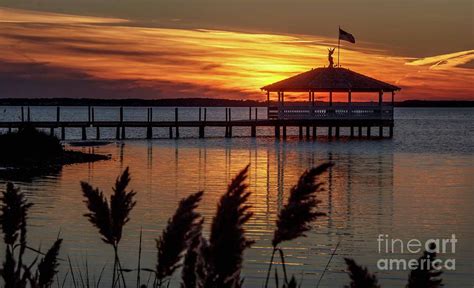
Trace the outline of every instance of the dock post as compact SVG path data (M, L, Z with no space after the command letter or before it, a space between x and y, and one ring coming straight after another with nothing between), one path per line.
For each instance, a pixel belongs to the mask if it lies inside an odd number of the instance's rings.
M340 137L340 128L341 127L337 126L335 128L335 133L336 139L339 139Z
M313 140L316 140L317 138L317 127L314 125L312 128L312 134Z
M123 112L123 106L121 106L120 109L120 116L121 130L121 134L120 136L118 131L117 130L117 135L118 135L117 139L125 139L125 127L123 125L123 120L124 112L123 114L124 110Z
M354 138L354 128L352 125L350 128L350 137L353 138Z
M27 122L30 122L31 121L31 117L30 108L28 105L27 110Z
M65 128L63 125L61 128L61 139L64 140L65 140L66 136L65 138Z
M256 136L256 125L252 125L251 128L251 137L255 138Z
M172 139L173 139L173 129L171 128L174 128L170 126L169 129L169 138Z
M119 140L120 140L120 126L117 126L116 129L116 139Z
M368 126L367 129L367 136L368 138L371 137L371 126Z
M205 129L204 125L201 124L199 127L199 138L204 138L205 136Z
M358 129L358 136L360 139L363 135L362 134L362 126L359 126Z
M229 131L228 122L228 108L225 108L225 120L226 124L225 129L225 138L228 138Z
M306 140L309 140L310 138L310 126L306 126Z
M147 120L148 124L146 132L146 138L148 139L152 139L152 134L151 117L151 108L147 108Z
M176 138L179 138L179 133L178 118L178 109L176 106L175 111L175 124L176 134Z
M121 139L126 139L126 137L125 126L122 126L121 129Z
M302 140L303 136L303 127L301 126L299 126L299 140Z
M255 121L259 120L258 119L258 109L256 106L255 111Z
M382 138L383 138L383 126L379 126L379 137Z
M249 109L249 120L252 120L252 111L250 106Z
M328 138L332 138L332 126L329 126L328 129Z
M279 140L280 138L280 127L281 126L277 125L275 127L275 138Z
M99 140L101 136L100 135L100 127L98 126L96 126L96 139Z
M8 133L12 133L12 128L10 125L8 128Z
M86 128L84 125L82 128L82 140L87 140Z
M201 114L202 116L202 110L200 106L199 109L199 122L203 121L201 120L202 118Z
M56 113L56 122L60 122L60 106L57 106Z
M204 122L208 121L207 120L207 108L204 108Z
M392 123L389 127L389 137L392 138L393 138L393 128L394 128Z
M51 127L50 130L50 135L53 136L54 136L54 127ZM11 133L11 127L9 127L9 133Z
M24 108L22 105L21 110L21 122L24 122Z
M286 140L287 138L287 126L285 125L283 125L283 139Z
M231 108L229 108L229 138L232 138L232 127L233 129L231 122L232 122L231 117Z
M95 111L94 107L91 107L91 122L94 123L95 121Z
M88 106L88 123L91 123L91 117L92 119L91 114L91 106Z
M152 139L152 126L149 124L147 127L146 135L147 139Z

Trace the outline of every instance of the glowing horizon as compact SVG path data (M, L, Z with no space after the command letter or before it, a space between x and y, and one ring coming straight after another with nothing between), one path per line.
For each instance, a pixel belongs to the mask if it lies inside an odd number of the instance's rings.
M337 39L304 35L261 34L219 30L143 27L125 19L93 17L0 8L1 24L4 28L0 35L0 44L9 48L0 55L1 66L0 71L1 92L3 97L65 97L140 98L211 97L216 98L263 100L264 96L260 87L313 68L327 65L327 48L335 45ZM474 71L466 66L474 60L474 50L461 51L422 58L413 58L395 55L391 52L377 48L376 44L357 39L358 44L342 43L341 56L342 66L403 88L397 95L397 100L416 99L439 100L472 100Z

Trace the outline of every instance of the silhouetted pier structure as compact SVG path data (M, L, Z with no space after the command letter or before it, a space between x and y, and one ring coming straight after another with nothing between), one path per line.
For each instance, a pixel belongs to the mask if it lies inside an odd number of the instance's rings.
M372 127L378 127L378 137L393 137L393 107L395 92L400 88L346 69L329 67L330 68L317 68L261 88L267 92L267 119L258 119L258 107L249 107L248 119L232 120L232 108L225 108L225 119L219 120L209 120L207 116L207 108L199 108L197 120L179 120L179 108L175 108L173 120L157 121L153 120L153 108L147 108L147 121L134 121L124 120L124 108L119 106L119 119L113 121L95 120L94 107L88 107L88 121L62 121L60 107L56 108L56 121L31 121L30 107L21 107L21 121L0 122L0 127L9 129L18 128L27 123L35 127L50 129L51 133L60 128L61 139L65 139L65 128L81 128L83 141L88 139L87 128L96 128L95 139L101 139L101 128L116 128L116 139L126 139L126 128L137 127L146 128L146 139L153 139L153 128L169 128L169 138L180 138L180 128L189 127L198 129L198 138L204 138L206 129L210 127L220 127L225 128L224 137L233 137L233 127L249 127L249 137L257 137L257 127L273 127L275 138L287 138L287 127L297 127L299 138L315 139L317 135L317 129L326 129L328 138L340 138L340 128L348 128L350 132L349 137L362 137L365 129L365 136L372 137ZM358 105L351 100L358 93L378 93L378 103ZM293 92L305 92L308 96L308 102L304 105L287 104L285 100L286 94ZM333 93L347 93L347 103L333 105ZM328 94L328 103L323 105L316 101L316 96ZM386 92L392 93L390 101L384 101L383 97ZM271 96L277 93L277 101L272 101ZM384 132L384 128L388 128L388 135Z

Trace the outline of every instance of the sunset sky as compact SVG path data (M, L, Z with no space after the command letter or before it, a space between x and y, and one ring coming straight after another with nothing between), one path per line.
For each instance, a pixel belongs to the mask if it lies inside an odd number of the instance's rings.
M402 87L396 99L474 100L474 25L472 1L301 1L270 1L266 0L218 1L212 0L204 1L86 0L66 1L52 0L20 1L0 0L0 97L46 97L144 98L151 99L185 97L208 97L238 99L265 99L260 87L310 69L327 65L327 49L336 46L338 25L356 37L356 44L341 42L341 66Z

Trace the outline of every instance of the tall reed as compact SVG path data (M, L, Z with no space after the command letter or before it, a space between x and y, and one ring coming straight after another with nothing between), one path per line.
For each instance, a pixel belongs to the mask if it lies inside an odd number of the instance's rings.
M322 185L325 183L317 181L317 178L329 169L334 164L330 163L323 163L323 164L305 171L300 177L296 185L291 188L288 201L280 211L276 223L276 227L272 241L273 249L269 265L265 282L265 287L268 287L268 283L272 267L275 254L278 250L283 263L284 261L283 251L277 246L284 241L289 241L305 235L305 233L311 229L311 224L317 217L325 215L324 213L317 211L317 206L321 201L317 199L317 193L323 191ZM285 285L289 284L285 266L283 264Z
M368 269L359 265L352 259L348 258L344 258L347 265L347 267L351 281L350 285L344 286L347 288L379 288L381 287L378 283L377 277L369 272Z
M423 255L418 259L418 264L416 269L410 271L407 288L435 288L443 286L440 276L443 272L440 270L436 270L432 262L436 260L436 245L432 242L429 247L429 251L424 251Z
M193 236L194 231L200 227L203 223L198 219L202 216L195 211L203 195L202 190L185 198L180 201L179 205L172 218L170 218L167 225L159 239L157 239L157 258L156 273L157 281L156 286L161 287L166 279L166 278L170 276L181 266L180 262L184 252L188 247Z
M112 189L113 193L110 198L110 203L98 188L93 188L88 182L81 182L81 186L86 205L90 213L83 214L91 224L98 229L103 241L113 247L114 253L114 261L112 283L112 287L116 287L116 276L121 277L124 286L126 285L122 270L121 264L118 252L118 248L122 235L123 228L130 219L129 215L136 203L133 198L137 194L133 190L127 191L127 187L131 179L129 172L128 166L119 177L115 180L115 185Z
M6 252L5 253L5 259L0 270L0 274L4 282L4 288L15 288L36 287L43 288L50 287L57 273L57 269L59 265L58 258L62 240L58 238L51 248L47 252L36 267L36 272L32 271L37 261L38 257L27 266L24 262L24 255L27 248L41 254L41 251L36 250L29 248L27 241L27 222L28 212L32 205L28 202L24 193L20 192L19 188L15 188L13 184L7 182L6 189L0 198L1 206L0 222L2 229Z
M248 211L250 207L246 203L251 193L247 191L248 185L244 183L248 176L249 164L238 173L229 185L226 193L222 196L218 205L217 210L212 222L208 250L206 278L204 282L204 287L241 287L241 282L240 273L242 266L244 250L252 245L255 242L246 238L243 226L251 217L253 213Z

